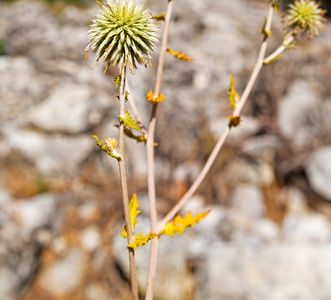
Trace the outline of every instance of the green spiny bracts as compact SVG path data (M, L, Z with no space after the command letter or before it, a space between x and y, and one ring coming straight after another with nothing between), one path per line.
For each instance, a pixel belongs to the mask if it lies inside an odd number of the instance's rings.
M320 3L316 3L315 1L307 0L295 0L293 4L289 4L289 9L287 14L284 19L287 26L295 32L301 31L309 37L312 37L318 35L320 31L324 29L323 21L325 21L324 15L326 11L319 8Z
M153 23L152 17L146 9L145 11L142 5L138 5L134 2L127 2L127 0L115 0L110 4L103 5L98 2L102 9L102 13L96 16L89 31L90 37L89 43L85 50L87 54L90 49L95 50L97 58L92 67L102 58L103 62L107 63L105 71L106 72L110 64L117 65L120 71L128 64L132 73L137 64L143 64L147 66L145 59L149 60L152 67L150 52L155 50L155 44L158 40L157 25Z

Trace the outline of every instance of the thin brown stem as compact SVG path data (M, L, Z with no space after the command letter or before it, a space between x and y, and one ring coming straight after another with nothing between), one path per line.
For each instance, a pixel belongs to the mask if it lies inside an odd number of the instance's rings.
M153 232L158 232L158 220L156 204L155 179L154 158L154 145L155 135L156 117L158 105L156 102L152 107L151 116L148 129L147 146L148 181L148 188L150 207L151 228ZM165 19L164 28L159 59L154 93L156 98L160 94L164 63L168 40L169 31L173 5L173 0L168 0L167 9ZM151 247L149 267L149 271L146 294L146 300L152 300L153 296L154 284L156 271L158 248L159 239L153 239Z
M147 131L143 123L141 118L137 107L133 97L132 98L128 82L126 84L126 89L128 93L127 98L136 120L137 120L139 127L142 133L147 140Z
M214 148L211 154L199 175L197 177L190 188L173 208L169 212L163 219L159 224L159 229L162 229L165 225L168 222L176 215L183 206L192 196L198 188L206 176L214 162L217 156L230 132L231 128L230 123L224 131ZM233 114L235 116L239 116L256 80L259 73L262 68L267 46L268 35L265 35L264 39L261 45L257 60L250 78L238 103L236 109ZM271 28L271 24L273 13L273 8L274 7L270 6L265 27L265 32L270 32Z
M119 130L118 145L118 151L121 157L119 160L120 179L122 190L123 206L126 228L128 236L128 244L132 243L134 240L134 233L131 225L129 203L126 169L124 149L124 123L120 122ZM129 248L128 250L129 254L130 272L131 287L132 297L133 300L139 300L137 282L135 264L134 253L133 249ZM125 90L126 80L126 67L123 67L121 74L120 91L120 116L125 118L125 96L126 88Z

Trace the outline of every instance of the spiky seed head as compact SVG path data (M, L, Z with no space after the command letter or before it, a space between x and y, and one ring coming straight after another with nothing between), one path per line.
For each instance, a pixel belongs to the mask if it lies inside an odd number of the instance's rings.
M312 37L318 35L320 31L324 29L323 21L326 19L322 16L327 12L319 8L320 2L316 3L315 1L307 0L295 0L293 4L289 4L289 9L285 17L285 24L296 33L300 31L309 37Z
M105 4L103 5L98 2L102 9L101 14L97 15L93 22L89 31L90 38L89 43L85 50L87 55L88 51L91 49L96 51L96 59L92 67L101 59L107 64L105 71L106 72L110 64L117 65L121 73L123 67L129 64L132 74L138 63L147 66L145 59L149 61L152 67L150 52L155 50L155 44L158 40L157 27L148 11L144 9L142 5L138 5L134 2L129 2L126 0L113 0L111 4Z

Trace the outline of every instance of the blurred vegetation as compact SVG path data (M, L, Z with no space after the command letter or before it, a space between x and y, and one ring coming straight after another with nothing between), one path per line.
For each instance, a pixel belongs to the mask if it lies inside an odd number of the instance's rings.
M38 0L49 4L59 4L62 6L68 4L80 6L87 6L97 2L97 0ZM320 0L322 8L327 10L327 16L330 16L331 10L331 0ZM289 4L294 2L294 0L281 0L280 2L283 9ZM0 4L1 2L10 3L20 1L25 1L23 0L0 0ZM102 2L107 0L103 0L100 2ZM217 1L219 0L214 0ZM246 0L249 1L251 0Z
M5 40L0 38L0 56L5 54L5 50L6 46Z
M96 0L41 0L39 1L44 2L50 4L62 4L60 5L72 4L80 6L86 6L91 4L96 3ZM10 3L16 2L21 0L0 0L0 4L1 2Z

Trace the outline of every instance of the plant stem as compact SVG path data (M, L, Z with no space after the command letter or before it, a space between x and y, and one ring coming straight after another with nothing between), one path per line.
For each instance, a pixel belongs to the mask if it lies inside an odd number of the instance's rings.
M148 181L148 190L150 206L150 210L151 226L152 232L158 232L158 220L156 204L155 179L154 158L154 145L156 118L158 105L156 102L152 107L151 116L148 129L147 146ZM168 0L167 9L165 19L164 28L159 59L154 93L156 98L160 94L163 71L164 61L167 47L170 24L173 6L173 0ZM152 300L153 296L154 284L156 271L158 248L159 239L153 239L151 247L149 267L149 271L146 294L146 300Z
M118 150L121 157L119 160L120 182L121 182L123 203L124 215L127 233L128 235L128 245L134 241L134 234L132 229L130 217L129 202L127 182L126 167L125 161L124 146L124 123L120 122L119 130L118 143ZM130 272L131 287L132 297L133 300L139 300L137 282L135 264L134 253L133 249L129 248L128 250L129 254ZM126 88L125 90L126 80L126 67L124 66L121 73L120 92L120 116L125 118L125 96Z
M126 89L128 92L128 96L127 94L128 100L128 101L132 110L136 120L137 120L139 127L141 131L147 140L147 131L143 123L141 118L137 107L133 97L132 98L128 82L126 84Z
M277 48L274 52L264 59L264 64L267 64L275 59L285 51L290 44L294 41L294 37L292 33L292 31L290 34L286 36L281 46Z
M200 173L195 180L190 188L179 201L168 213L162 220L159 224L159 228L162 229L165 225L168 222L176 215L186 202L190 199L206 176L214 162L217 156L230 132L231 128L230 123L225 129L223 133L219 139L206 163ZM256 80L259 73L262 68L267 46L268 35L265 35L259 51L258 58L250 78L238 103L236 109L233 114L233 116L239 116ZM271 28L271 24L273 15L273 8L274 7L270 6L265 27L265 32L270 32Z

